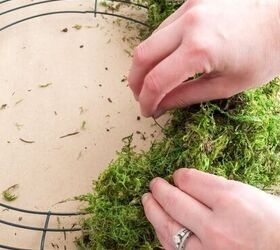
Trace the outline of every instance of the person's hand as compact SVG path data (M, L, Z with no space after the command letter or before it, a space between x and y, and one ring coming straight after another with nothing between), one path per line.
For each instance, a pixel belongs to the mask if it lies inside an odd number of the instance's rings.
M153 226L162 245L167 250L175 249L173 241L173 236L182 228L186 228L192 231L193 235L186 241L186 250L280 250L280 199L248 185L233 181L229 181L224 178L204 173L196 170L180 169L175 172L173 177L176 187L169 184L164 180L160 178L155 178L150 185L151 192L144 195L142 199L146 216Z
M142 114L147 117L152 115L156 117L168 110L177 107L182 107L192 104L211 100L227 98L245 90L269 81L280 73L280 13L279 0L188 0L175 13L165 20L155 32L135 49L133 61L128 80L135 97L140 103ZM200 79L187 82L185 81L197 73L205 73Z

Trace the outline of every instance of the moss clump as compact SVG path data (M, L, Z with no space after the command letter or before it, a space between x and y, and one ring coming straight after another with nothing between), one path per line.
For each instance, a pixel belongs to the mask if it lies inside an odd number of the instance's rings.
M153 229L145 217L140 197L149 190L149 183L154 177L159 176L171 181L173 172L178 168L190 166L205 171L250 184L265 190L269 190L280 182L280 123L278 94L280 89L280 80L277 78L267 85L254 91L249 91L238 95L227 100L206 103L189 107L182 110L177 110L172 113L172 119L163 130L164 138L159 141L155 141L147 152L136 153L131 145L132 136L125 138L125 145L115 161L113 161L94 184L93 192L79 198L87 202L89 207L85 210L89 213L87 218L82 219L81 224L83 231L82 236L76 241L80 249L97 250L159 249L160 245ZM149 9L148 14L149 18L148 22L151 28L146 35L156 28L160 22L178 8L180 4L163 0L148 0Z
M141 31L141 37L144 38L148 37L160 24L160 23L170 15L184 3L184 1L180 1L156 0L145 0L141 1L141 0L139 1L144 3L148 8L148 18L147 23L149 28Z
M80 197L82 201L88 201L88 207L89 217L82 220L83 235L78 241L78 245L83 249L156 249L160 246L153 230L145 218L141 202L141 196L149 190L148 185L153 177L160 176L170 180L173 172L183 166L191 166L201 170L220 175L247 183L263 189L269 189L279 182L280 176L280 127L279 104L277 96L280 88L280 79L275 79L269 84L255 91L249 91L227 100L206 103L189 107L183 110L174 110L172 120L164 129L165 137L161 140L153 143L149 151L136 153L131 146L132 136L125 139L125 145L115 161L111 163L106 171L102 174L94 185L94 193Z

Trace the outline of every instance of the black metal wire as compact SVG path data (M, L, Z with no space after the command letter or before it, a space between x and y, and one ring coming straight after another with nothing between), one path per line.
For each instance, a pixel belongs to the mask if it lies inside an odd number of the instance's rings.
M58 11L56 12L50 12L32 16L27 18L22 19L7 25L1 28L0 27L0 32L15 25L31 19L34 19L40 17L52 15L59 14L98 14L123 18L123 16L118 14L106 12L96 11ZM142 25L147 26L147 24L129 17L124 18L129 21L133 21L134 22Z
M0 4L11 1L12 0L2 0L4 1L0 1Z
M95 18L98 14L103 15L112 16L120 18L140 24L147 27L149 26L145 23L136 19L126 16L122 15L112 12L113 13L108 12L98 11L97 8L98 4L98 0L94 0L94 10L92 11L59 11L43 13L25 18L19 20L11 23L3 27L0 27L0 31L2 31L15 25L26 21L29 20L45 16L57 14L94 14ZM64 0L43 0L45 1L36 2L24 5L10 9L0 13L0 16L22 9L30 7L37 5L40 5L53 2L66 1ZM142 8L147 8L146 6L141 4L123 0L109 0L107 1L115 2L124 3L136 6ZM6 2L10 1L12 0L5 0L7 1L0 2L0 5Z
M23 248L9 247L11 246L1 245L0 243L0 249L16 250L33 250L31 249Z
M40 250L44 250L44 247L46 235L48 228L50 218L51 214L51 213L49 210L47 217L46 215L46 219L43 232L42 235L41 241Z
M35 211L29 210L13 207L9 205L2 203L0 203L0 207L2 207L6 209L15 211L29 214L44 215L48 215L49 213L53 216L76 216L84 214L85 213L76 212L70 213L54 212Z
M32 6L39 5L52 2L57 2L66 1L64 0L46 0L44 1L36 2L24 5L11 9L8 10L0 13L0 15L2 15L18 10L25 8L31 7ZM147 8L147 7L141 4L137 3L130 2L130 3L126 1L122 0L108 0L112 2L124 3L137 6L143 8ZM94 10L97 10L97 0L95 0L94 2L95 7ZM4 3L5 2L0 2L0 4Z
M61 216L65 217L78 216L85 215L85 213L79 212L69 212L71 213L44 211L35 211L13 207L4 203L0 203L0 207L5 209L23 213L35 215L46 216L45 219L44 227L37 227L26 225L19 224L10 222L0 219L0 224L31 231L38 231L42 232L41 240L40 245L40 250L44 250L45 244L46 236L48 232L56 233L63 232L63 233L70 232L80 231L81 229L74 226L71 228L49 228L49 222L52 216ZM140 24L144 26L149 26L143 22L130 17L112 12L98 11L98 0L93 0L93 10L91 11L68 10L62 11L55 11L44 13L42 13L14 21L2 27L0 25L0 32L9 28L13 26L24 22L33 19L45 16L60 14L94 14L94 18L98 15L105 15L120 18ZM37 5L41 5L53 2L66 1L64 0L44 0L42 1L34 2L29 4L25 4L2 12L0 12L0 17L6 14ZM124 0L106 0L108 1L115 2L124 3L146 9L147 7L142 4ZM17 250L32 250L32 249L13 247L5 245L0 244L0 249ZM11 0L0 0L0 5L13 1Z
M19 228L33 231L37 231L58 232L72 232L79 231L82 229L78 228L62 228L64 229L48 228L47 229L40 227L36 227L24 225L16 224L17 223L8 222L4 220L0 220L0 224L2 224L10 226L17 228ZM52 214L48 215L51 216L51 215Z
M28 214L39 215L44 215L46 216L45 223L43 228L24 225L14 223L5 221L6 220L0 220L0 224L2 224L13 227L28 230L34 231L38 231L42 232L41 242L40 246L40 250L44 250L45 241L47 232L59 233L74 232L79 231L82 229L73 227L71 228L61 228L63 229L55 228L48 228L49 222L51 216L64 216L62 217L71 216L77 216L84 215L86 214L81 212L65 213L59 212L55 212L47 211L49 212L39 211L35 211L29 210L13 207L9 205L1 203L0 202L0 207L2 207L7 210L10 210ZM0 244L0 249L19 250L32 250L30 249L13 247Z

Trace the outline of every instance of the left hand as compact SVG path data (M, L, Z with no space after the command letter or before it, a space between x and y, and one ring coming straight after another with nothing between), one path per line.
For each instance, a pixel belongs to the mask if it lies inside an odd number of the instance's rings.
M280 226L280 200L276 197L266 193L251 186L234 181L230 181L220 177L195 170L181 169L174 172L174 180L176 187L171 185L161 178L155 178L150 185L151 192L144 195L142 200L147 218L151 222L164 249L168 250L175 249L173 241L173 237L180 229L185 228L190 230L194 233L186 242L186 250L280 250L280 240L279 236Z

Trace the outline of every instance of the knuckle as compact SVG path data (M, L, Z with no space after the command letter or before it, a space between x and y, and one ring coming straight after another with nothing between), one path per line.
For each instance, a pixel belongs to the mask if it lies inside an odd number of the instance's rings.
M216 207L218 207L222 209L223 208L228 206L230 201L230 197L225 193L227 192L222 192L221 194L217 195L216 200L215 198L215 203Z
M206 228L206 233L208 237L213 241L211 242L218 243L219 247L214 249L225 249L224 247L228 246L229 244L229 239L230 235L226 235L228 234L221 228L216 226L211 225Z
M150 73L146 76L146 77L144 81L144 85L149 93L152 93L157 94L161 93L161 89L159 79L158 81L159 77L158 74L154 71Z
M207 233L207 236L213 243L211 250L222 249L227 249L229 245L230 246L234 249L242 249L251 250L255 249L255 245L250 243L251 242L247 242L246 247L235 237L234 238L235 232L230 229L226 229L220 226L221 227L210 225L206 229L205 233Z
M145 46L144 42L140 44L134 49L133 56L133 60L134 64L139 65L145 64L147 60L147 57L145 51Z
M181 186L186 184L191 179L192 179L195 174L195 170L191 169L180 169L176 171L175 174L176 183Z
M172 210L171 209L175 207L178 202L178 196L176 192L167 192L165 195L165 197L162 202L162 206L168 211Z
M209 62L212 57L213 51L209 42L206 42L202 40L204 39L193 37L192 37L190 42L189 43L189 50L190 56L197 57L204 59L207 59Z
M186 7L190 7L189 8L196 5L201 1L198 0L188 0L186 5L188 6Z
M192 7L187 13L187 15L185 17L185 21L187 24L188 25L192 26L196 25L201 22L201 21L203 17L204 19L203 14L200 7ZM196 2L193 0L192 3L188 3L193 6L197 3L193 3Z
M220 209L227 208L230 206L236 207L241 205L242 203L242 199L238 193L234 191L235 190L230 188L232 187L226 187L223 192L219 195L218 196L215 201L216 206L220 208Z

